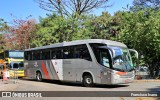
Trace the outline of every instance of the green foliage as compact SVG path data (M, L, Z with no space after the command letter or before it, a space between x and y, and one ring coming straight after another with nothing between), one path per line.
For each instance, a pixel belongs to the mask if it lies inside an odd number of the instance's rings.
M90 20L90 23L89 21L87 25L86 23L86 26L91 33L91 38L96 38L107 39L108 38L109 40L110 36L109 33L110 27L111 15L106 12L104 14L103 12L101 16L96 16Z
M160 22L160 13L159 11L155 11L151 9L144 9L146 10L142 10L135 12L129 11L131 12L124 12L123 14L123 18L122 22L123 24L121 28L119 38L118 36L117 40L125 43L129 48L133 48L137 50L138 50L139 54L144 56L143 61L144 59L145 63L153 67L150 69L154 69L156 65L160 60Z
M5 48L4 43L4 39L3 34L8 31L8 26L4 20L0 18L0 50L4 49Z
M0 18L0 34L2 34L7 28L8 30L8 27L6 23L3 19Z
M71 18L65 19L64 17L58 16L54 14L52 15L50 15L46 18L42 18L40 19L40 23L38 25L38 31L36 33L36 39L32 41L32 45L33 44L36 46L40 46L56 43L58 42L69 41L72 39L73 32L77 30L76 26L77 26L74 20L75 19L69 19Z
M103 12L101 16L87 15L83 15L75 17L73 17L74 15L66 18L53 14L48 16L47 18L42 18L40 19L40 23L37 25L38 29L38 30L36 33L36 40L35 38L32 42L32 44L36 46L40 46L47 45L59 42L75 40L84 39L96 38L107 39L111 39L111 37L115 37L118 33L119 29L120 29L121 13L116 13L115 16L111 16L108 12Z
M160 8L160 1L158 0L134 0L133 3L134 6L130 7L133 9L131 10L142 10L143 8L143 10L147 8L152 8L150 9L157 10L157 12ZM137 8L138 8L139 9L137 9Z

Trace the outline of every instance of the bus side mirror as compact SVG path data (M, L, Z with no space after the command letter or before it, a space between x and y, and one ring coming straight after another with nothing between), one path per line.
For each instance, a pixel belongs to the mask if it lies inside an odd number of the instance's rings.
M136 54L136 58L138 59L138 52L137 51L133 49L129 49L130 52L132 52Z
M136 55L136 56L134 56L132 57L134 69L136 66L139 66L138 56L139 56L137 51L133 49L129 49L129 52ZM134 58L136 57L136 59Z

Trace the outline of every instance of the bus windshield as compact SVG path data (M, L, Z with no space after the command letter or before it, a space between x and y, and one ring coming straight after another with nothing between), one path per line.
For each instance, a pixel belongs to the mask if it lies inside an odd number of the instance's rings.
M110 47L113 48L114 53L113 62L113 68L117 70L124 71L132 71L133 69L133 65L131 57L128 49L126 48L114 47Z
M24 56L24 52L20 51L10 51L9 53L9 57L12 58L23 58Z
M23 67L23 62L11 62L10 65L10 69L23 69L24 65Z

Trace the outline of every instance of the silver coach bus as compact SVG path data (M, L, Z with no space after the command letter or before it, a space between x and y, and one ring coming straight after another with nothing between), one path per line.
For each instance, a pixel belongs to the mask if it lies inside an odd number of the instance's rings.
M125 44L119 42L107 40L99 39L89 39L85 40L80 40L68 42L59 43L51 45L44 46L25 50L25 60L24 64L25 68L25 76L35 79L38 81L42 81L42 79L50 79L64 81L69 81L82 82L83 86L89 87L94 85L95 84L113 84L128 83L133 81L135 76L134 69L131 57L129 50Z

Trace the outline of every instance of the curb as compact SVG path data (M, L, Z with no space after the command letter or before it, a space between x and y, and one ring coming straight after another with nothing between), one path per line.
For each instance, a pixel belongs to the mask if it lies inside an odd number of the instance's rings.
M134 80L134 82L160 82L160 80Z

